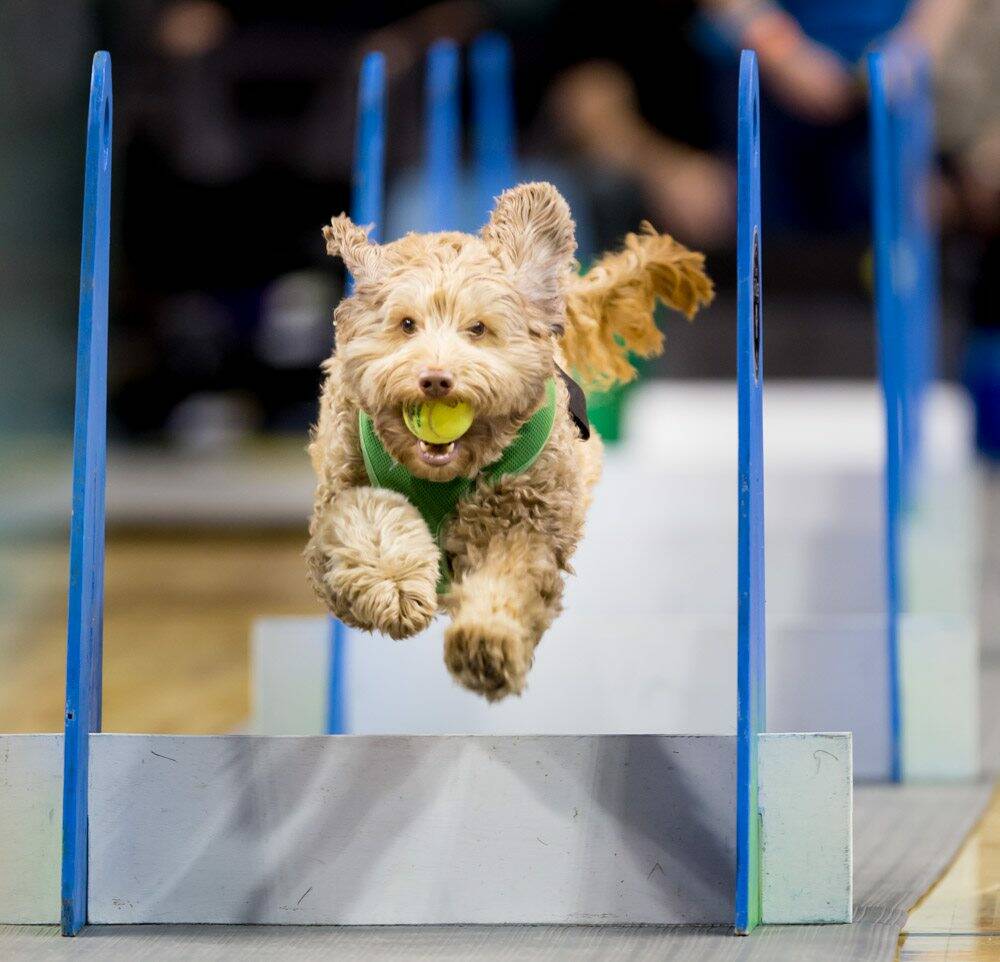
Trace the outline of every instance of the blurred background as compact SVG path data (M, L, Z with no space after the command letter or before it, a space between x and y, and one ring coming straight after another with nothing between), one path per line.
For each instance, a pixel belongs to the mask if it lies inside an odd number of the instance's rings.
M213 0L0 0L0 320L4 326L0 361L0 730L59 728L84 132L91 55L100 48L112 54L115 95L109 432L108 724L147 730L227 730L244 711L248 613L316 612L300 562L311 485L304 450L344 275L324 254L319 228L349 204L357 68L366 50L384 50L388 66L388 237L407 226L423 154L423 68L427 44L442 36L464 45L488 29L502 32L512 44L520 175L551 179L566 193L577 219L582 262L646 220L706 253L720 296L694 326L666 317L667 352L644 372L646 377L731 378L734 360L735 98L739 49L757 49L762 79L763 180L768 378L869 378L875 374L864 52L891 35L912 37L929 48L937 90L939 164L933 197L942 228L942 374L969 382L979 399L982 444L995 447L1000 369L998 230L1000 223L1000 0L659 0L597 8L556 0L451 0L441 3L230 3ZM164 675L177 672L198 706L159 701Z

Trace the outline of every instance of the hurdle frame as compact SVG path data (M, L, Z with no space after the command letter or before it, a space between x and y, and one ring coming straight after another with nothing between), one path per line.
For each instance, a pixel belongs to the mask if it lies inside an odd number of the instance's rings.
M873 576L886 581L885 594L876 607L833 615L792 612L770 622L779 648L785 640L810 644L820 631L850 642L852 653L843 659L845 667L865 647L879 645L881 656L872 671L885 676L884 690L878 693L880 717L852 702L854 690L842 671L837 674L839 689L829 688L819 727L858 728L855 762L860 776L879 780L972 778L978 770L975 662L978 646L973 591L964 605L933 598L955 592L939 583L972 582L974 547L951 566L927 562L945 549L935 524L952 533L969 530L968 518L950 518L924 496L929 491L941 501L943 483L922 484L917 457L903 453L904 436L911 439L906 450L915 449L922 433L919 410L933 373L935 284L932 278L936 263L926 211L920 224L923 273L930 275L915 303L929 305L920 318L920 337L900 328L901 307L891 285L892 232L883 225L902 204L895 174L904 164L900 156L878 145L892 142L881 116L887 113L884 82L872 82L873 190L880 384L884 399L884 431L887 448L882 474L883 492L865 490L866 508L882 501L885 519L871 522L885 527L882 543L874 534L868 552L885 551L885 562ZM492 116L482 103L509 102L509 57L496 54L500 39L492 38L493 72L477 67L478 40L471 50L475 118ZM514 170L511 127L481 130L478 122L473 134L476 183L504 184L483 172L490 159L483 143L505 144L499 168ZM429 67L428 76L446 73L451 79L447 85L428 86L428 95L458 97L457 58L452 45L430 52L429 62L447 50L448 71ZM811 727L809 710L787 702L779 683L774 709L790 728ZM947 667L957 696L949 700L927 695L928 679ZM453 181L433 177L429 141L425 176L430 198L443 191L455 207ZM975 499L975 476L963 476L955 502L966 507ZM906 511L901 506L904 464L912 490ZM450 124L448 157L457 155L458 130ZM454 117L460 113L455 103L431 111ZM857 702L870 702L874 693L857 691ZM928 160L909 160L910 175ZM846 706L843 711L831 709L834 696ZM343 719L326 731L343 731ZM509 109L498 114L509 125ZM322 724L313 721L310 731L321 731ZM338 636L343 649L345 634L341 625ZM896 58L917 56L907 49ZM948 652L961 654L958 660L948 658ZM330 681L331 705L336 697Z
M883 495L890 730L892 742L892 780L974 777L978 772L978 620L973 579L977 566L975 519L978 482L976 468L945 473L929 462L926 417L928 396L935 379L939 316L938 259L929 196L933 164L933 117L930 62L926 52L914 42L894 40L866 55L869 96L873 252L878 373L884 408L886 442ZM930 585L942 581L956 583L941 589Z
M101 730L105 489L111 165L111 146L113 110L110 54L98 51L93 60L87 128L73 460L73 510L70 534L64 763L61 924L64 934L75 934L85 924L88 877L88 791L90 734Z
M739 651L738 718L737 876L734 929L743 933L751 931L762 917L757 770L757 746L765 726L763 582L763 530L761 404L761 314L759 160L759 112L755 57L749 52L744 55L741 74L741 164L743 189L740 199L740 277L738 376L740 399L740 524L738 646ZM428 55L428 77L448 76L448 83L427 84L431 117L457 115L457 105L448 108L432 101L435 95L457 97L457 63L452 46L434 45ZM328 703L338 705L338 727L330 731L349 733L343 706L346 694L341 688L345 678L343 653L348 630L334 620L332 632L335 648L327 670L331 681ZM290 618L285 629L278 628L282 646L309 645L309 625ZM425 171L431 200L438 198L432 187L451 195L455 185L434 175L440 167L431 154ZM499 88L507 85L500 69L490 79ZM457 136L454 126L437 124L450 137ZM447 56L447 70L434 62L443 55ZM267 670L263 662L256 659L254 672ZM793 909L788 911L788 921L795 921ZM477 131L476 144L486 140ZM476 153L477 166L481 166L480 153ZM442 153L454 157L454 149ZM775 885L769 889L773 901Z
M37 793L33 808L55 810L50 804L53 779L52 750L61 749L65 776L61 786L71 804L63 806L62 821L70 824L63 836L63 862L66 899L62 905L63 924L69 929L86 923L86 876L89 862L87 821L89 750L92 739L147 736L100 736L100 692L101 559L96 557L103 545L103 495L104 406L96 402L106 375L102 355L106 358L107 310L108 204L110 181L110 133L111 103L110 62L102 52L95 59L88 132L85 219L81 279L80 338L78 358L77 409L74 466L74 550L71 554L70 619L68 630L68 686L65 737L51 735L3 736L9 747L28 758L24 767L43 777L26 783L28 793ZM98 65L103 64L101 95L96 98ZM794 737L761 735L757 746L762 749L769 739ZM767 779L763 778L762 797L767 794ZM764 921L776 921L776 917L765 912ZM93 483L99 473L101 482L96 492ZM106 176L102 182L101 167L106 161ZM44 824L44 817L31 824Z
M320 736L316 737L123 735L100 733L104 486L109 204L87 205L82 265L80 351L75 459L84 507L70 583L70 609L91 613L69 621L67 658L78 669L68 677L66 731L60 736L4 736L27 748L35 738L63 751L62 932L74 936L88 923L175 922L321 924L468 922L713 922L747 934L759 922L848 922L851 910L851 795L850 734L763 733L763 534L759 485L762 318L752 268L740 320L745 432L738 497L744 514L739 638L743 681L737 690L743 724L737 736L606 735L540 736ZM86 182L110 190L110 58L102 52L95 56L90 125L100 135L88 144ZM474 857L447 855L441 825ZM747 53L744 77L756 87L756 61ZM421 886L408 885L400 863L419 873ZM752 197L743 210L749 226L759 210ZM835 763L816 766L816 752L827 752ZM49 804L49 796L28 799L33 810Z

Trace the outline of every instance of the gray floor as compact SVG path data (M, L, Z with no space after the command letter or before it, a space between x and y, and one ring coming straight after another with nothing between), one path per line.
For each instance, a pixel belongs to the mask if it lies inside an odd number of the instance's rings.
M681 962L876 962L894 959L898 935L910 907L941 874L988 801L994 775L1000 768L1000 621L995 608L1000 580L1000 472L989 480L983 535L987 554L984 574L983 755L990 777L976 784L937 786L860 785L855 792L855 922L849 926L764 927L749 938L735 938L725 929L682 927L496 927L332 928L171 926L91 927L75 940L61 939L54 928L0 926L0 958L11 960L79 959L135 962L144 959L225 960L271 959L406 960L558 960L677 960Z

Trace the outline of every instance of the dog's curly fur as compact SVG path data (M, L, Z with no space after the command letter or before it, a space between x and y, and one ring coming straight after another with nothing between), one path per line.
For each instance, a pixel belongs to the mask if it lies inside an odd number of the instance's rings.
M336 616L353 626L403 639L424 629L440 609L452 616L445 637L445 663L458 682L492 700L522 691L539 639L560 610L563 576L581 536L592 489L600 474L602 450L597 434L584 443L570 418L561 413L541 454L527 470L491 484L479 479L446 523L438 546L417 509L402 494L369 486L359 439L358 410L370 415L385 450L415 476L437 481L476 476L499 457L541 402L557 363L599 387L633 377L629 353L648 356L661 352L663 339L652 318L657 298L690 317L712 298L712 285L703 268L703 258L645 224L640 234L628 234L623 251L603 256L582 278L576 273L574 225L564 199L551 184L533 182L504 192L479 237L460 233L412 234L381 246L343 213L324 229L328 254L341 257L356 280L356 290L335 311L336 350L326 363L319 418L309 450L318 481L306 557L315 592ZM477 416L447 465L428 465L400 415L405 404L422 400L417 374L426 367L447 368L454 377L453 396L471 402ZM436 589L442 548L450 561L453 581L440 598ZM557 378L557 405L564 413L569 399L565 384Z

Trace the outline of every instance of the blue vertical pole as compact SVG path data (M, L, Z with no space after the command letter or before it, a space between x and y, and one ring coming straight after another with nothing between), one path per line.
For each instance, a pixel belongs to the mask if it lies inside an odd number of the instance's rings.
M514 184L516 179L516 131L514 115L510 46L505 37L495 33L486 33L476 39L470 50L470 71L472 79L473 113L473 153L475 169L476 215L484 221L492 210L494 198Z
M351 217L358 225L373 225L369 236L376 241L380 241L384 209L385 156L385 58L381 52L370 52L363 60L359 76L351 210ZM327 682L327 699L325 729L328 734L343 733L346 729L344 681L346 646L346 628L338 619L330 617L329 624L330 655ZM353 291L354 279L348 278L348 295Z
M425 230L430 231L446 231L460 229L458 200L461 152L460 127L459 49L453 41L442 39L431 45L428 55L426 82L426 95L428 118L426 151Z
M919 467L922 453L924 403L927 391L937 376L936 361L940 304L937 232L931 199L935 163L933 84L931 62L925 50L916 47L912 52L914 75L912 103L914 134L914 159L915 181L912 200L915 207L915 222L917 234L917 304L920 314L918 356L916 360L917 398L917 449L915 459Z
M328 620L330 655L328 671L328 680L325 730L327 734L344 734L347 730L345 677L346 661L346 626L336 617L331 616Z
M875 51L867 55L870 101L870 138L873 211L873 245L879 374L884 402L886 445L884 480L886 597L887 619L888 698L890 741L890 774L895 782L901 778L900 699L898 632L900 609L900 532L902 509L902 478L904 470L903 390L901 376L903 346L902 325L896 287L898 270L894 270L894 253L897 249L897 213L895 204L897 167L893 158L893 141L883 53Z
M901 349L897 360L901 390L902 451L900 481L902 524L913 497L913 484L920 441L920 360L925 306L923 302L919 213L916 201L919 176L917 150L918 131L914 109L915 100L916 64L909 44L894 44L886 51L884 83L888 108L895 222L895 234L893 238L894 282Z
M741 54L738 115L737 308L738 458L738 577L737 860L735 906L735 928L738 934L749 934L761 919L757 752L758 736L766 727L764 575L764 526L762 412L763 353L763 308L762 297L759 98L757 60L753 51L744 50Z
M374 225L369 237L376 241L381 240L384 202L385 158L385 57L380 51L366 54L360 69L357 108L357 124L355 136L351 215L355 223L362 226ZM349 289L353 288L353 279L349 279Z
M68 613L64 756L61 924L63 935L76 935L87 923L89 734L101 729L101 701L103 606L108 312L112 112L112 79L109 53L99 51L93 59L87 129L77 355Z

